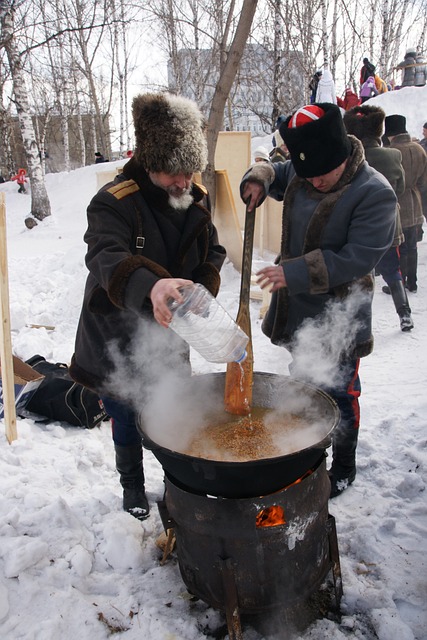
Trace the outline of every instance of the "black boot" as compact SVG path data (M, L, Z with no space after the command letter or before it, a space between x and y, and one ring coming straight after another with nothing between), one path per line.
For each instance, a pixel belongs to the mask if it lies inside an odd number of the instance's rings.
M339 495L344 491L354 482L356 475L356 452L359 429L356 429L347 424L342 422L337 428L334 433L332 446L333 452L333 459L331 467L328 473L331 484L330 499Z
M406 284L406 288L411 292L417 292L417 250L409 252L407 256L407 267Z
M403 282L401 280L390 283L390 290L396 310L400 319L400 326L402 331L411 331L414 327L414 325L411 316L411 311Z
M123 488L123 509L139 520L143 520L148 517L150 508L145 492L144 483L143 461L142 445L123 446L115 445L116 467L120 475L120 482Z
M407 258L407 254L401 254L399 259L400 265L400 271L401 273L404 286L406 286L407 274L407 264L408 260Z

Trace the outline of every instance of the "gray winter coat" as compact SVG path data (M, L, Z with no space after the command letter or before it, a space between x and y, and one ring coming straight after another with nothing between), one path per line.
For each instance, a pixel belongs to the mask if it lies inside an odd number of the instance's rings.
M330 193L320 193L307 181L296 176L291 162L274 164L275 178L269 188L269 195L279 200L283 199L282 238L281 252L277 262L283 266L287 286L272 294L271 304L263 323L263 330L273 343L285 345L292 351L292 339L306 318L320 317L328 304L343 300L358 285L366 293L355 312L355 320L359 327L349 355L353 357L368 355L373 347L371 327L371 301L373 289L373 269L392 243L395 228L396 196L388 181L378 172L369 166L365 160L362 144L355 136L350 136L353 150L341 179Z
M409 53L405 55L404 60L399 63L396 68L403 70L403 78L401 86L402 87L414 86L415 82L415 65L416 61L414 56Z
M418 55L416 58L415 77L414 82L415 86L423 86L426 84L427 74L427 67L425 59L422 55Z

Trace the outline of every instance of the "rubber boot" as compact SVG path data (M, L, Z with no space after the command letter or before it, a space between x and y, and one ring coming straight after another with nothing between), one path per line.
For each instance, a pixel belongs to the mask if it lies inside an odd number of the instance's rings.
M150 508L145 492L144 481L142 445L123 446L115 445L116 468L120 476L120 482L123 488L123 509L139 520L143 520L148 517Z
M406 284L406 288L411 292L417 292L417 250L413 251L410 251L407 256L407 263Z
M389 287L395 307L400 319L400 326L402 331L411 331L414 327L414 325L411 316L411 311L403 282L401 280L390 283Z

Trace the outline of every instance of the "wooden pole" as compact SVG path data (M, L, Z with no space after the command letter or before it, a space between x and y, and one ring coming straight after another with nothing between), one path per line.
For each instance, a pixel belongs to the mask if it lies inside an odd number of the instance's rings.
M9 443L17 439L16 416L14 385L14 376L11 337L8 277L7 245L6 222L6 213L4 193L0 193L0 263L1 267L0 284L1 314L0 356L4 411L4 417L6 429L6 436Z

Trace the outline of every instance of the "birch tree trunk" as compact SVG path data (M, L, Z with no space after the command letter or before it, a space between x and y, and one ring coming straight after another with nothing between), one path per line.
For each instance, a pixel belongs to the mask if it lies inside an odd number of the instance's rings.
M41 221L52 214L45 184L30 110L24 72L22 68L21 59L14 38L14 16L11 4L2 3L0 13L3 41L10 67L13 84L13 91L26 158L31 188L31 215L36 219Z
M281 112L281 108L279 91L281 70L283 39L283 35L281 13L281 0L277 0L274 7L274 28L273 51L274 58L272 102L272 124L276 123L277 119Z
M322 27L322 41L323 61L323 65L326 70L329 65L328 45L327 22L327 9L326 0L321 0L321 5Z

